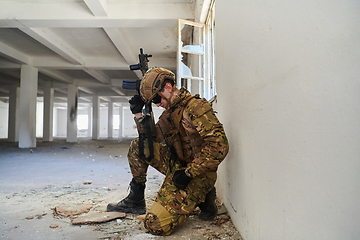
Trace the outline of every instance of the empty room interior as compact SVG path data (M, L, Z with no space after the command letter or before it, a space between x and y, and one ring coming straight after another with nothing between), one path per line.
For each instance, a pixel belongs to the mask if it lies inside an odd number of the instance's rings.
M355 0L330 1L310 0L299 1L207 0L34 0L30 1L0 0L0 236L4 239L234 239L252 240L343 239L351 240L360 239L360 176L360 2ZM142 79L145 68L161 67L174 72L177 88L186 88L192 95L196 94L210 102L225 131L229 144L229 152L217 169L216 202L221 211L213 221L200 222L195 211L187 223L170 236L154 236L147 232L140 219L131 215L102 223L78 225L72 224L74 215L60 215L59 205L85 206L83 214L105 212L107 203L125 198L132 177L127 157L130 144L138 135L137 127L128 101L139 92L134 87L137 80ZM148 210L162 184L165 176L149 167L145 192ZM156 123L165 109L151 104Z

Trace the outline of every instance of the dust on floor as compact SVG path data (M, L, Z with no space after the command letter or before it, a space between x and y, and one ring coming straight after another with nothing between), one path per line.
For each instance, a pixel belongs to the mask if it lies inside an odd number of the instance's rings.
M63 216L55 213L55 206L77 206L89 204L92 206L88 213L83 213L82 215L105 211L108 202L117 202L128 194L128 185L131 179L131 175L126 156L131 139L118 140L114 139L95 140L79 139L77 143L68 143L63 139L56 139L52 142L44 143L38 140L37 147L32 149L19 149L16 144L0 140L0 239L139 239L143 240L148 239L242 239L227 213L218 216L212 221L206 222L200 221L196 214L190 217L186 224L170 236L154 236L148 233L139 219L135 215L129 214L124 218L96 224L73 225L71 219L76 216ZM163 180L162 174L150 167L148 173L148 180L146 184L146 197L147 209L151 206Z

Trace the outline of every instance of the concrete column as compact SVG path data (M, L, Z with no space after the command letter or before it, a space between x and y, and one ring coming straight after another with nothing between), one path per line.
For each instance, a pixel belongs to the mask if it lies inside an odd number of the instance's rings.
M19 95L20 89L16 86L11 86L9 89L9 103L8 132L8 141L11 142L18 142L19 140L19 130L18 132L19 126L19 119L18 115L19 103Z
M92 106L88 106L88 126L87 133L87 137L91 137L92 135L91 136L92 130Z
M78 87L74 85L68 85L68 90L67 113L68 111L67 118L67 142L77 142L77 113L78 91Z
M123 107L121 104L119 107L119 138L120 140L123 136Z
M53 116L54 96L54 90L51 86L51 82L46 82L44 93L44 109L43 128L43 141L50 142L48 141L53 141Z
M108 138L113 138L113 103L114 102L110 101L108 103Z
M100 128L100 102L99 97L94 95L93 98L93 108L92 131L92 139L95 140L99 138Z
M38 69L28 65L22 65L21 69L20 82L20 99L19 114L19 148L29 148L36 147L36 109L37 97L38 75Z

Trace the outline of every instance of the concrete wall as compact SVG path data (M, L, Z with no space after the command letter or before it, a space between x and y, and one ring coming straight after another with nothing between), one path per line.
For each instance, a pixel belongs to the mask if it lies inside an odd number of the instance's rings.
M58 136L58 131L57 127L58 121L58 112L56 108L54 108L53 111L53 136Z
M8 138L8 120L9 108L9 104L0 101L0 138ZM43 135L43 103L42 98L39 98L37 103L36 110L36 137L42 137Z
M124 123L122 133L124 134L122 135L127 137L131 136L135 136L139 135L137 133L136 125L134 120L134 116L131 112L129 107L124 107L123 110L123 121Z
M106 107L101 107L100 110L100 137L107 137L108 135L108 108Z
M5 103L1 101L0 102L0 138L7 138L8 136L8 121L9 107L9 103Z
M66 137L67 135L67 109L63 109L57 108L57 109L53 111L55 111L57 112L56 116L57 120L57 125L54 125L54 128L56 128L56 133L58 133L54 136L61 137ZM54 117L55 119L55 114Z
M219 118L223 121L230 143L230 152L219 171L218 192L222 197L235 224L245 240L338 239L360 239L360 173L360 24L360 2L353 0L339 0L325 1L315 0L293 1L229 0L216 2L216 63Z
M42 138L44 129L43 131L44 126L43 122L44 110L44 106L43 97L39 98L38 99L36 109L36 137L38 138Z

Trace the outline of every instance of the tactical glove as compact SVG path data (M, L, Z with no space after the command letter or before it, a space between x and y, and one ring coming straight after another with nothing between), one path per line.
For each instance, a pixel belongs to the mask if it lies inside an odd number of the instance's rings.
M139 95L134 95L129 101L130 105L130 109L133 114L139 113L141 112L143 107L145 103L144 102Z
M186 187L192 179L192 178L186 175L185 170L177 170L174 174L173 179L172 179L174 184L177 188L182 189L182 190L186 188Z

